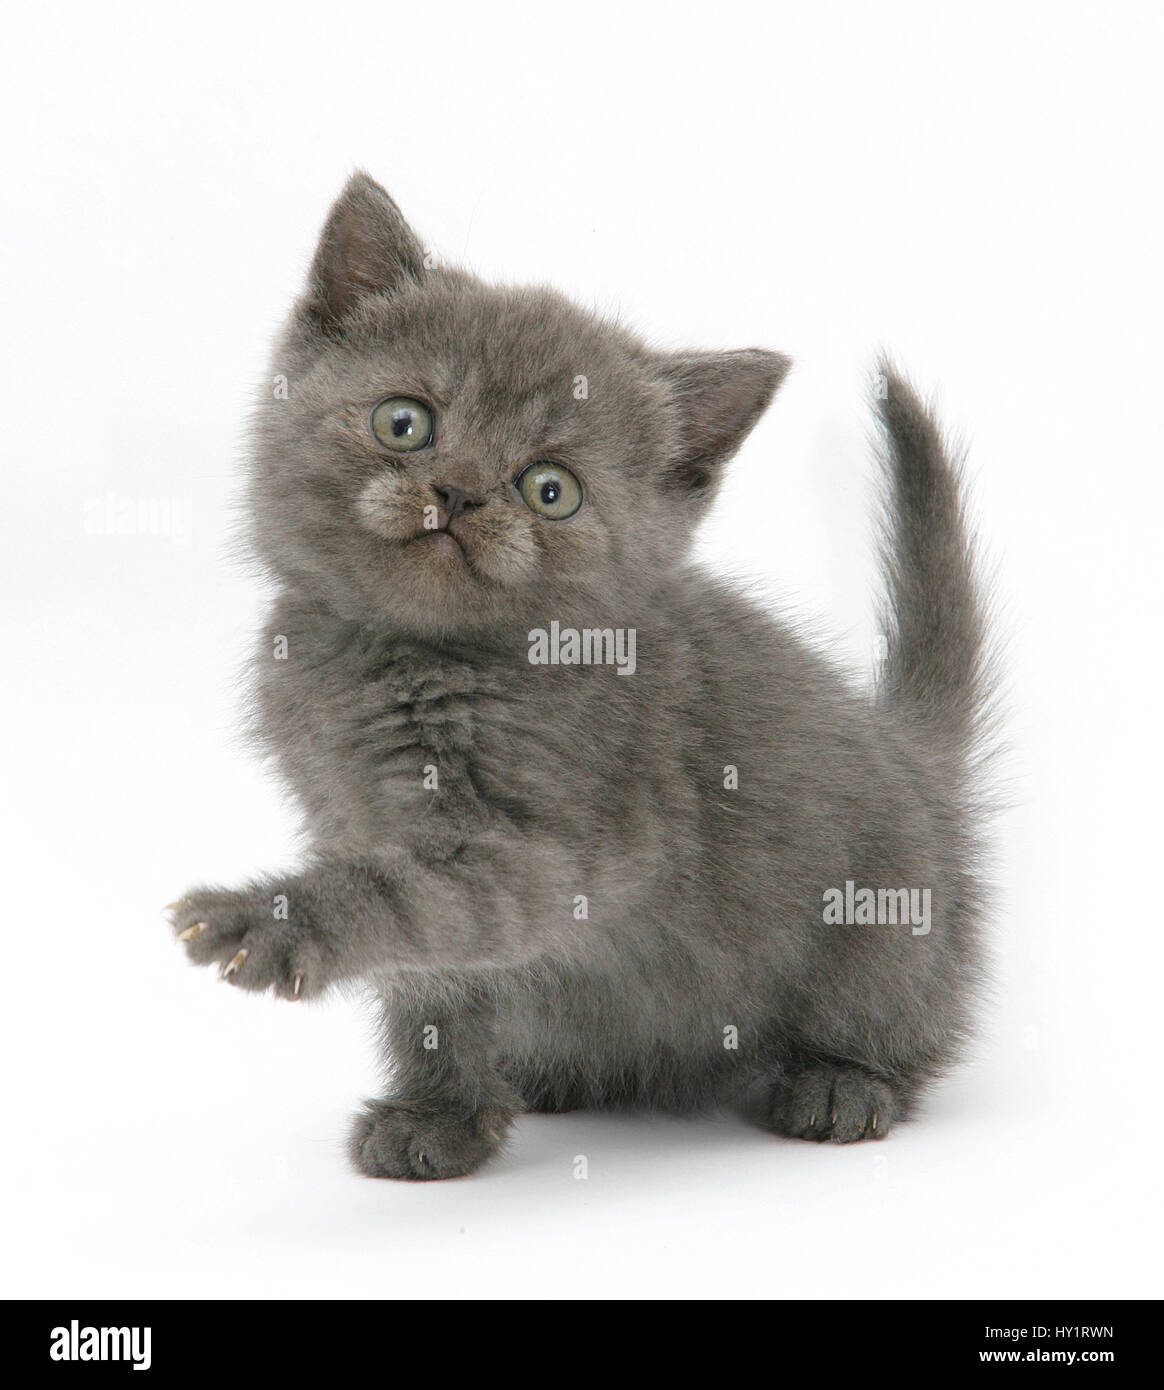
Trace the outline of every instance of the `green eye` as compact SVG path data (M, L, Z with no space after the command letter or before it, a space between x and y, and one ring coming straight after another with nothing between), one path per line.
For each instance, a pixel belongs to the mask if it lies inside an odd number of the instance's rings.
M575 475L561 465L545 462L531 464L518 478L515 484L527 505L538 515L550 520L563 520L577 512L582 505L583 497L582 487Z
M434 418L429 408L419 401L405 397L388 397L374 407L370 417L370 428L377 441L384 447L393 451L408 452L425 448L432 442L434 430Z

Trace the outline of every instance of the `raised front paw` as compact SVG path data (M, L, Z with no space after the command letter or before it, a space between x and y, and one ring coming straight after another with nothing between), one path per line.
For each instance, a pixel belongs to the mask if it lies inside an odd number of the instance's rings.
M335 963L327 941L308 916L295 910L294 902L256 887L239 891L218 889L198 889L167 908L177 941L184 946L189 959L197 965L219 965L222 978L247 990L264 991L273 987L277 996L296 1001L323 993L335 977Z
M367 1102L365 1110L356 1117L347 1146L352 1164L369 1177L415 1180L445 1179L466 1175L479 1167L502 1147L511 1117L497 1109L469 1110L452 1103L446 1107L434 1101L380 1100Z

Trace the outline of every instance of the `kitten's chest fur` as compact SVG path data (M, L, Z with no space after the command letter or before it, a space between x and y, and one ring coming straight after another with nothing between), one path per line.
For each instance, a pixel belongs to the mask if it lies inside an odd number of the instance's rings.
M257 688L263 740L273 749L306 811L309 830L318 849L370 855L401 846L432 862L451 857L470 839L506 816L522 818L525 812L506 791L496 771L512 764L521 743L521 692L485 654L432 646L402 638L380 638L355 625L317 615L284 614L274 616L289 632L285 662L263 660Z

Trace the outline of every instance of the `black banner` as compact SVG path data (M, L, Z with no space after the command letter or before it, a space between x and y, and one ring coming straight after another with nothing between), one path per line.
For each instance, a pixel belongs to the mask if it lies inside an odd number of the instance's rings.
M95 1302L13 1301L7 1304L7 1371L36 1382L60 1377L80 1382L113 1376L144 1384L219 1372L342 1372L346 1367L381 1361L389 1341L399 1346L405 1334L389 1308L378 1302L124 1300ZM848 1356L876 1358L882 1370L910 1367L913 1375L976 1367L988 1376L1008 1367L1057 1366L1087 1373L1145 1364L1149 1330L1159 1316L1157 1302L1031 1300L1020 1302L790 1302L776 1305L763 1322L765 1338L787 1336L789 1347L828 1346L835 1370ZM586 1356L585 1343L593 1337L595 1366L610 1369L610 1344L590 1322L584 1338L575 1322L569 1332L573 1367ZM654 1319L664 1326L670 1317L662 1305L652 1314L641 1308L650 1298L635 1302L636 1336L641 1337ZM547 1342L566 1333L545 1313ZM536 1349L542 1338L524 1331L520 1342ZM431 1346L431 1323L416 1339ZM414 1313L404 1312L405 1328L413 1325ZM454 1334L451 1347L454 1365L458 1339ZM640 1354L651 1344L639 1341Z

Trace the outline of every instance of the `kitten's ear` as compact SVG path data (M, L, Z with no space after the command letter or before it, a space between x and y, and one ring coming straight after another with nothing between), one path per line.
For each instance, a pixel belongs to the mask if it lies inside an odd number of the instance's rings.
M710 498L724 463L734 454L766 408L791 366L789 357L757 348L730 352L673 355L661 360L661 373L678 416L679 448L664 478L668 487L696 498Z
M305 309L324 331L332 331L360 298L369 293L390 292L407 279L421 280L425 272L423 249L394 201L383 188L362 171L353 175L331 209L312 264Z

